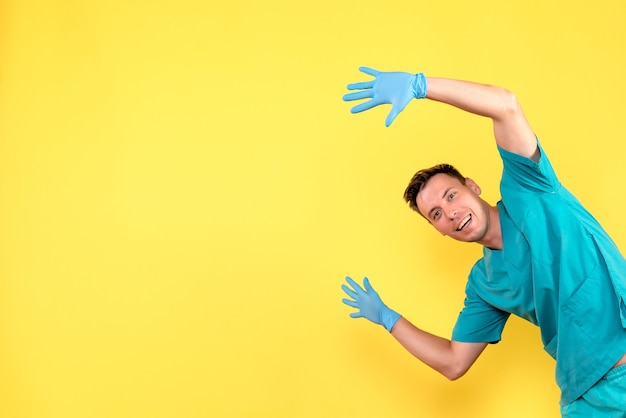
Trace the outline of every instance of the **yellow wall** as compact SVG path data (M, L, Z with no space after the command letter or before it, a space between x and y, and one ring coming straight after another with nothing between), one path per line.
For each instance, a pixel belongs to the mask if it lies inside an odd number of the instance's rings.
M405 353L382 328L349 317L339 288L346 275L369 276L387 303L423 328L447 337L461 306L466 273L481 249L445 240L408 209L400 198L410 176L420 167L448 160L476 180L493 203L497 199L500 165L493 143L490 123L432 102L415 102L388 128L383 127L387 108L353 116L341 98L347 83L368 79L356 71L361 64L384 70L408 70L502 85L516 92L560 176L625 248L624 129L626 6L622 0L588 2L492 1L245 1L3 1L0 12L0 416L21 418L162 417L553 417L559 415L552 360L543 352L537 328L512 318L499 345L490 347L466 377L452 384Z

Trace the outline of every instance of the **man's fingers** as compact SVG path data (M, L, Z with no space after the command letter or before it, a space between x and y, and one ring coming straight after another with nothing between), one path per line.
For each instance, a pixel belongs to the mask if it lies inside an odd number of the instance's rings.
M389 127L393 122L400 112L396 107L393 107L391 111L389 113L386 119L385 124L386 127Z
M372 81L362 82L352 83L347 85L347 89L349 90L353 90L370 89L374 86L375 80L370 80Z
M361 286L357 283L351 278L350 277L346 277L346 281L350 284L356 293L360 292L364 292L364 291Z
M369 279L366 276L363 281L364 286L366 290L366 291L370 292L374 290L370 283Z
M353 300L344 298L343 300L342 298L342 302L347 305L354 308L359 308L359 306L357 302Z
M349 296L353 299L356 300L358 295L357 294L355 291L344 284L343 286L342 284L342 290Z
M404 103L398 104L393 105L391 110L388 115L385 123L386 127L389 127L395 119L406 107L408 103L408 102Z
M373 99L355 106L351 109L351 113L359 113L379 105L381 103Z
M380 72L374 69L369 67L362 66L358 68L360 69L358 70L366 74L371 75L375 77L379 77L377 76L381 73Z
M359 92L349 93L344 95L343 98L344 101L351 101L364 99L373 97L373 93L372 90L364 90Z

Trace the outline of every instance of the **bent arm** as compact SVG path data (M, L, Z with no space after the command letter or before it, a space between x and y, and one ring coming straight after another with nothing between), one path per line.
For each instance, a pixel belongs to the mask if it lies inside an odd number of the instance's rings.
M391 333L401 345L417 358L424 363L445 376L450 380L454 380L459 378L465 374L487 346L487 343L466 343L448 340L434 335L419 329L413 325L402 316L394 326Z
M468 112L478 115L491 118L493 122L496 143L502 148L513 153L537 160L539 155L536 138L530 126L516 97L512 92L500 87L465 81L441 78L429 78L426 98L448 104Z

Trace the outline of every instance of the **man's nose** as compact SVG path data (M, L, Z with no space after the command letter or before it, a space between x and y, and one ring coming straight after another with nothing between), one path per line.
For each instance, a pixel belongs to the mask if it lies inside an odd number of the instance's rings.
M449 219L453 219L455 218L457 214L457 210L454 208L450 208L444 211Z

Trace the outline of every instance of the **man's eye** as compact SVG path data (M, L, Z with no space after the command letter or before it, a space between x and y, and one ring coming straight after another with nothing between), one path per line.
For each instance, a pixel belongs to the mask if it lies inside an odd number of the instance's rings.
M451 192L448 196L448 199L451 200L453 199L456 193L454 191L452 194Z
M433 218L436 219L438 218L441 213L441 211L440 210L436 210L433 214Z

